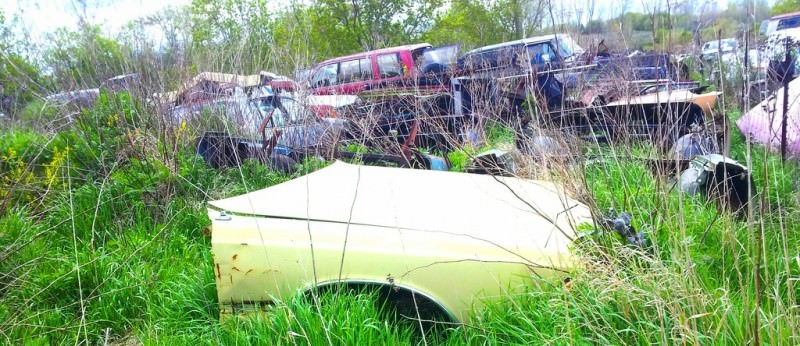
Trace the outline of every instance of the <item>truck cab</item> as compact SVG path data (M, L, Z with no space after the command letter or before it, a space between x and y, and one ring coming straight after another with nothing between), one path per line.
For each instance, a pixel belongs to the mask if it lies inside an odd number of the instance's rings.
M512 73L523 73L531 70L538 71L547 71L562 68L573 63L585 51L567 35L546 35L492 45L475 49L466 53L459 59L458 64L461 70L467 73L474 72L489 72L504 71Z

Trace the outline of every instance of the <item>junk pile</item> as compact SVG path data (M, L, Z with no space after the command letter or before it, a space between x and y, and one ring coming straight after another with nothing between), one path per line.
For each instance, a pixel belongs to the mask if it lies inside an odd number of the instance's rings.
M709 200L715 200L721 209L730 211L739 216L746 216L751 196L755 194L755 188L751 174L748 168L735 160L719 154L720 150L713 138L696 133L692 133L681 137L670 151L672 157L665 159L651 159L647 162L655 175L677 177L676 186L681 192L691 196L702 195Z

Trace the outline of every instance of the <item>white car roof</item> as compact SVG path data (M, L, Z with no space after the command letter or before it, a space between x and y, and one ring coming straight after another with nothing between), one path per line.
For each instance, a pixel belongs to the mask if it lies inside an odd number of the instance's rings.
M471 50L464 55L471 54L486 51L488 51L499 48L509 46L520 44L526 45L529 44L545 42L550 41L558 36L562 36L564 35L551 34L547 35L526 38L518 40L505 42L497 44L486 46Z

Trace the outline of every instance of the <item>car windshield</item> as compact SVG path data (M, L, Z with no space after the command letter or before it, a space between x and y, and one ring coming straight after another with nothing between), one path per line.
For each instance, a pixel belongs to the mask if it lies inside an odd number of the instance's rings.
M570 36L564 36L558 35L555 39L559 48L560 54L564 59L569 60L574 57L584 53L583 48L578 45Z
M722 50L725 51L729 51L735 49L736 43L735 41L731 40L724 40L722 43Z
M269 97L252 100L251 102L259 111L262 117L268 115L271 110L273 112L272 117L275 127L282 127L301 124L306 120L306 113L301 105L291 98L287 97L281 97L280 100L283 109L275 106L275 102ZM272 128L272 122L267 126Z
M291 124L300 124L304 123L307 119L307 115L304 108L298 103L294 99L286 97L281 97L281 103L287 112L287 121Z
M432 69L436 64L442 67L453 66L457 61L459 45L449 45L445 46L425 49L423 53L423 61L420 67L422 71L428 72L426 70Z

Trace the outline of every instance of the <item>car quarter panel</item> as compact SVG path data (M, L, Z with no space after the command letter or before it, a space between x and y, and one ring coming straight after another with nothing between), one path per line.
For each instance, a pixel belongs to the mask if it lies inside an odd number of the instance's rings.
M506 177L354 165L337 162L328 167L289 181L247 194L209 202L209 215L212 220L212 240L219 299L224 314L231 311L224 306L289 298L298 291L323 283L337 280L383 282L413 289L434 299L459 318L465 319L475 298L504 294L505 289L516 287L537 275L546 276L573 265L569 247L576 235L575 226L592 220L588 207L568 197L554 184Z
M531 281L534 275L550 276L553 272L552 267L563 267L564 263L553 263L553 254L543 251L528 237L520 236L508 241L519 243L518 247L508 248L484 239L447 233L360 225L316 221L277 219L250 216L232 215L229 221L215 221L212 233L212 248L219 301L223 314L233 312L232 306L238 303L261 302L290 299L296 293L320 283L342 280L379 282L411 288L430 297L462 321L468 320L470 308L481 303L472 297L490 297L510 294L522 285ZM210 216L215 217L216 211L211 211Z

